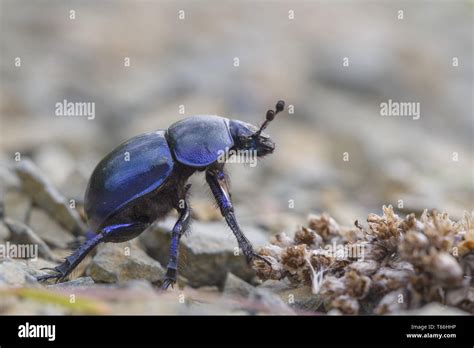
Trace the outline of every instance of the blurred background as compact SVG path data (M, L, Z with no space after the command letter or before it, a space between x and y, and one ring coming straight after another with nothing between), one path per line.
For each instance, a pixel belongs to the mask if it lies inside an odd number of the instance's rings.
M259 125L278 99L284 99L289 108L266 129L278 146L274 154L263 159L256 167L228 163L237 217L249 239L258 247L268 243L270 236L278 232L294 233L310 213L327 212L342 225L352 225L356 219L363 223L369 213L381 214L383 205L392 204L399 215L431 209L448 212L455 221L474 209L473 100L473 1L106 1L0 0L1 35L0 40L1 103L0 108L0 244L32 244L39 247L39 260L0 259L0 314L69 314L80 313L165 314L256 314L255 303L264 305L266 313L294 313L287 307L288 293L300 298L298 306L314 314L320 303L308 287L296 289L277 282L264 291L243 258L235 254L236 240L220 217L201 173L192 177L193 233L181 241L181 277L174 291L185 291L188 305L183 307L172 290L165 294L155 291L164 275L169 247L169 232L177 217L172 217L128 243L100 245L74 272L69 283L39 285L35 277L45 273L39 268L56 266L71 250L72 234L84 224L80 217L87 180L98 162L117 145L138 134L164 128L185 117L197 114L215 114ZM48 304L35 298L45 291L74 291L85 285L84 294L102 301L85 306L65 305L62 296ZM64 102L95 103L94 119L84 116L56 117L56 104ZM396 102L420 103L420 116L390 117L381 115L381 103ZM16 291L16 287L27 287L25 294ZM125 247L134 251L124 256Z
M291 112L282 114L267 130L277 144L277 150L254 168L237 164L228 164L238 218L244 224L260 226L271 231L291 230L304 223L307 213L327 211L342 224L350 224L372 212L380 213L382 204L393 204L400 213L421 212L424 208L448 211L453 218L461 218L463 210L474 210L473 187L473 2L445 1L421 2L329 1L198 1L47 1L1 0L1 158L4 183L10 184L5 168L13 164L16 153L31 158L66 197L82 201L88 177L99 160L116 146L137 134L167 127L179 119L196 114L216 114L260 125L266 112L280 98L292 107ZM389 100L420 103L420 118L380 116L380 104ZM74 102L95 102L95 118L55 116L55 104L64 100ZM210 210L213 204L202 174L192 178L193 202L197 210Z

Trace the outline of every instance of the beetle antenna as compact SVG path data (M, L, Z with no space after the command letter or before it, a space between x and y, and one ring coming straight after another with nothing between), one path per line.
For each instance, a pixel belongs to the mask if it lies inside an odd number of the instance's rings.
M273 110L268 110L266 114L266 118L264 122L260 128L255 134L255 136L259 136L262 131L267 127L270 122L274 120L275 116L280 112L284 110L285 104L284 100L279 100L276 105L275 107L275 111Z

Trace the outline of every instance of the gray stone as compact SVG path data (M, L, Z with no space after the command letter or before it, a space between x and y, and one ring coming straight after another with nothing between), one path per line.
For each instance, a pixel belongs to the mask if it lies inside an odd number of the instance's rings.
M19 191L10 191L5 194L4 206L5 208L5 216L9 217L13 219L21 222L25 222L32 205L31 199L25 194Z
M36 278L32 275L27 266L23 263L17 260L6 259L1 261L0 262L0 288L16 287L20 287L37 284Z
M80 235L84 232L86 228L80 217L79 213L75 210L70 208L68 202L50 182L42 175L37 167L29 159L23 159L15 168L16 172L22 182L23 189L32 199L35 204L46 211L64 227L69 231L71 231L75 236Z
M239 278L231 273L228 272L223 291L223 296L227 296L236 299L242 299L246 302L246 306L250 306L259 311L268 311L272 314L294 314L293 310L277 295L266 289L262 288L257 288Z
M207 222L193 221L189 235L182 236L180 244L180 259L182 263L179 273L188 280L190 286L197 287L211 285L223 287L228 271L247 281L251 281L255 274L238 248L236 239L224 221L214 222ZM155 258L163 265L167 265L172 231L176 218L169 217L160 224L155 224L144 233L140 237L146 247L148 254ZM266 243L267 239L264 233L255 227L243 226L242 229L248 239L252 242L255 249Z
M44 211L35 207L30 214L29 221L29 225L33 227L37 235L42 239L49 245L54 247L63 248L67 248L68 244L74 241L74 237L60 225L54 220Z
M293 287L284 281L268 280L262 284L259 288L265 289L272 292L276 294L280 297L282 301L289 304L290 307L296 310L307 312L316 312L320 307L322 303L322 299L318 294L314 294L310 286L304 286L297 288Z
M7 218L5 218L4 221L9 230L11 234L9 242L17 244L28 245L26 244L37 246L38 255L48 260L53 261L58 261L46 243L28 226L20 222Z
M0 222L0 242L3 242L9 239L10 237L10 232L7 226L1 220Z
M25 268L29 274L30 274L35 277L45 274L46 271L42 269L45 268L52 268L56 266L57 266L58 262L56 261L52 261L44 259L39 257L40 258L34 259L20 259L14 260L25 266Z
M63 147L53 143L47 143L35 150L33 159L38 168L44 173L47 173L47 177L53 184L58 185L65 180L74 167L74 160L68 150Z
M84 287L91 286L95 284L94 280L91 277L87 276L86 277L82 277L72 280L65 282L49 285L46 287L51 288L58 288L79 287Z
M154 291L153 286L150 282L144 279L133 279L116 285L118 286L116 287L120 288L132 290L153 291Z
M0 182L1 180L2 184L0 187L0 194L3 193L9 189L17 190L20 189L20 181L18 177L15 173L12 167L11 162L8 162L2 159L1 161L0 159Z
M243 297L247 297L252 294L255 294L257 289L252 285L239 278L231 273L228 273L224 286L223 293L226 295L239 296Z
M77 204L83 204L85 192L88 180L87 176L80 170L75 169L71 172L62 183L60 186L60 191L64 194L67 199L74 199Z
M130 242L115 244L109 242L98 247L98 251L87 270L87 274L96 282L111 283L122 282L133 279L144 279L153 283L163 279L165 272L159 263L150 257L143 251Z

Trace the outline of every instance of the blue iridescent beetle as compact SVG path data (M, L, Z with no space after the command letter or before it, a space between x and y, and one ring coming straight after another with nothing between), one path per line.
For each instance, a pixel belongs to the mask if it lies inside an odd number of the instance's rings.
M261 256L256 255L251 244L241 230L236 219L224 168L225 162L218 157L229 151L252 151L259 157L272 153L276 147L269 136L262 132L278 113L284 110L284 101L278 101L275 111L268 109L265 121L260 128L241 121L218 116L195 116L183 119L170 126L168 130L161 130L136 136L116 148L101 161L94 170L89 181L85 196L85 210L92 235L80 247L61 264L52 269L53 273L46 274L38 277L40 281L51 279L64 280L92 249L101 242L124 242L136 237L155 221L164 217L174 208L178 211L179 217L172 231L172 237L166 275L162 285L164 289L175 283L177 278L178 248L180 239L187 229L190 221L190 207L187 194L190 186L185 183L195 171L205 171L206 179L224 218L234 234L242 251L248 262Z

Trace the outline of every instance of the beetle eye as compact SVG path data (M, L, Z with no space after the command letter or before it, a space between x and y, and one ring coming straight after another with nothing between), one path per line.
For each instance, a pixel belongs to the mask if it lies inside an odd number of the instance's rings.
M250 146L251 142L251 138L249 137L242 136L244 137L239 137L239 141L241 145L241 146L246 147Z

